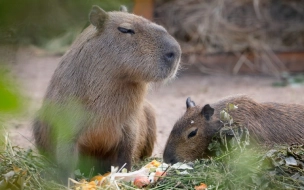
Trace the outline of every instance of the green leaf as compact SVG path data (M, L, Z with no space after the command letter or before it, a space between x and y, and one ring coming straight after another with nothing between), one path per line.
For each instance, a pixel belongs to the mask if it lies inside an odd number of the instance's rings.
M4 71L0 69L0 112L12 112L16 111L21 108L21 100L19 92L13 88L17 85L5 74L5 72Z

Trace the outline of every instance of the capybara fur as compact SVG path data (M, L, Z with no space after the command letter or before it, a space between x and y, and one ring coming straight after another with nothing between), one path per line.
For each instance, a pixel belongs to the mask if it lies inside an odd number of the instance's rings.
M304 105L288 104L284 104L271 102L263 103L258 103L252 99L246 96L237 96L228 98L213 104L208 104L203 107L196 106L195 103L188 98L186 102L187 108L186 112L175 124L167 141L163 156L164 162L173 164L177 162L190 161L208 156L210 156L208 150L208 146L212 139L212 138L223 126L220 120L220 112L230 103L237 105L238 108L228 112L232 117L234 122L248 129L250 137L254 142L268 145L281 144L304 143Z
M136 15L125 12L125 8L121 11L106 12L97 6L93 6L89 18L91 24L82 32L62 58L59 65L53 75L47 90L42 107L38 113L33 126L33 132L37 148L58 164L61 180L67 180L77 167L81 167L89 170L94 166L94 173L102 173L110 171L111 166L121 167L126 163L126 169L131 170L131 160L138 160L151 155L156 137L155 112L145 97L150 83L164 81L174 77L178 69L182 50L177 42L163 27Z

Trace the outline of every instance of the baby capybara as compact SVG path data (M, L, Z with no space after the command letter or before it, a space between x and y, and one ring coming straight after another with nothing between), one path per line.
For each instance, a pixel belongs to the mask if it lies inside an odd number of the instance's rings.
M263 103L259 103L248 97L244 96L237 96L228 98L213 104L208 104L202 107L194 105L196 104L188 98L186 102L187 108L186 112L175 124L167 141L163 156L164 162L173 164L177 162L190 161L204 157L208 152L207 148L213 137L223 126L220 120L220 113L226 106L229 102L235 105L239 108L229 111L229 113L233 119L234 123L237 123L247 128L252 139L259 143L270 144L281 144L304 143L304 106L295 104L284 104L271 102Z

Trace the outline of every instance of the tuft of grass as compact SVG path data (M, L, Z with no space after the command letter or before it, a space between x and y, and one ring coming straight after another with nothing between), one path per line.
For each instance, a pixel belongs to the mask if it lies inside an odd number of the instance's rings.
M65 189L65 187L52 181L48 180L43 177L46 170L46 165L50 164L44 157L36 153L31 149L26 150L21 148L17 146L12 146L12 145L7 134L4 139L5 148L0 151L0 189L9 189L13 190L22 189L26 190L39 189L47 190L48 189ZM48 169L47 172L53 173L55 171L51 169Z

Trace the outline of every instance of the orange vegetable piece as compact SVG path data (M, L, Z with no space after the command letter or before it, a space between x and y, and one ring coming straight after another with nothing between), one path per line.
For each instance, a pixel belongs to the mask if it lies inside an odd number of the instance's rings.
M149 168L150 169L152 167L154 167L154 165L150 163L146 165L145 168Z
M83 190L96 190L96 183L93 181L92 181L88 183L84 183L80 185L80 189ZM78 187L77 189L79 189Z
M207 185L203 183L202 182L199 186L195 186L194 189L197 190L206 190L207 189Z
M146 176L138 176L140 177L136 177L134 181L134 185L139 188L145 187L146 186L150 184L149 178Z
M96 183L93 181L89 182L88 185L92 187L96 187Z
M101 183L104 178L110 174L111 173L107 173L103 175L98 175L93 177L93 179L92 177L90 181L93 182L98 181L97 185L100 186L103 184Z
M154 180L155 182L159 180L161 180L163 179L159 177L165 177L166 176L166 172L162 171L156 171L155 173Z
M145 166L146 168L157 167L161 164L161 163L156 160L153 160Z
M93 179L92 177L90 181L97 181L95 180L100 181L105 177L101 175L96 175L98 176L94 176Z
M155 160L154 160L150 162L152 163L151 164L156 167L158 167L161 163Z

